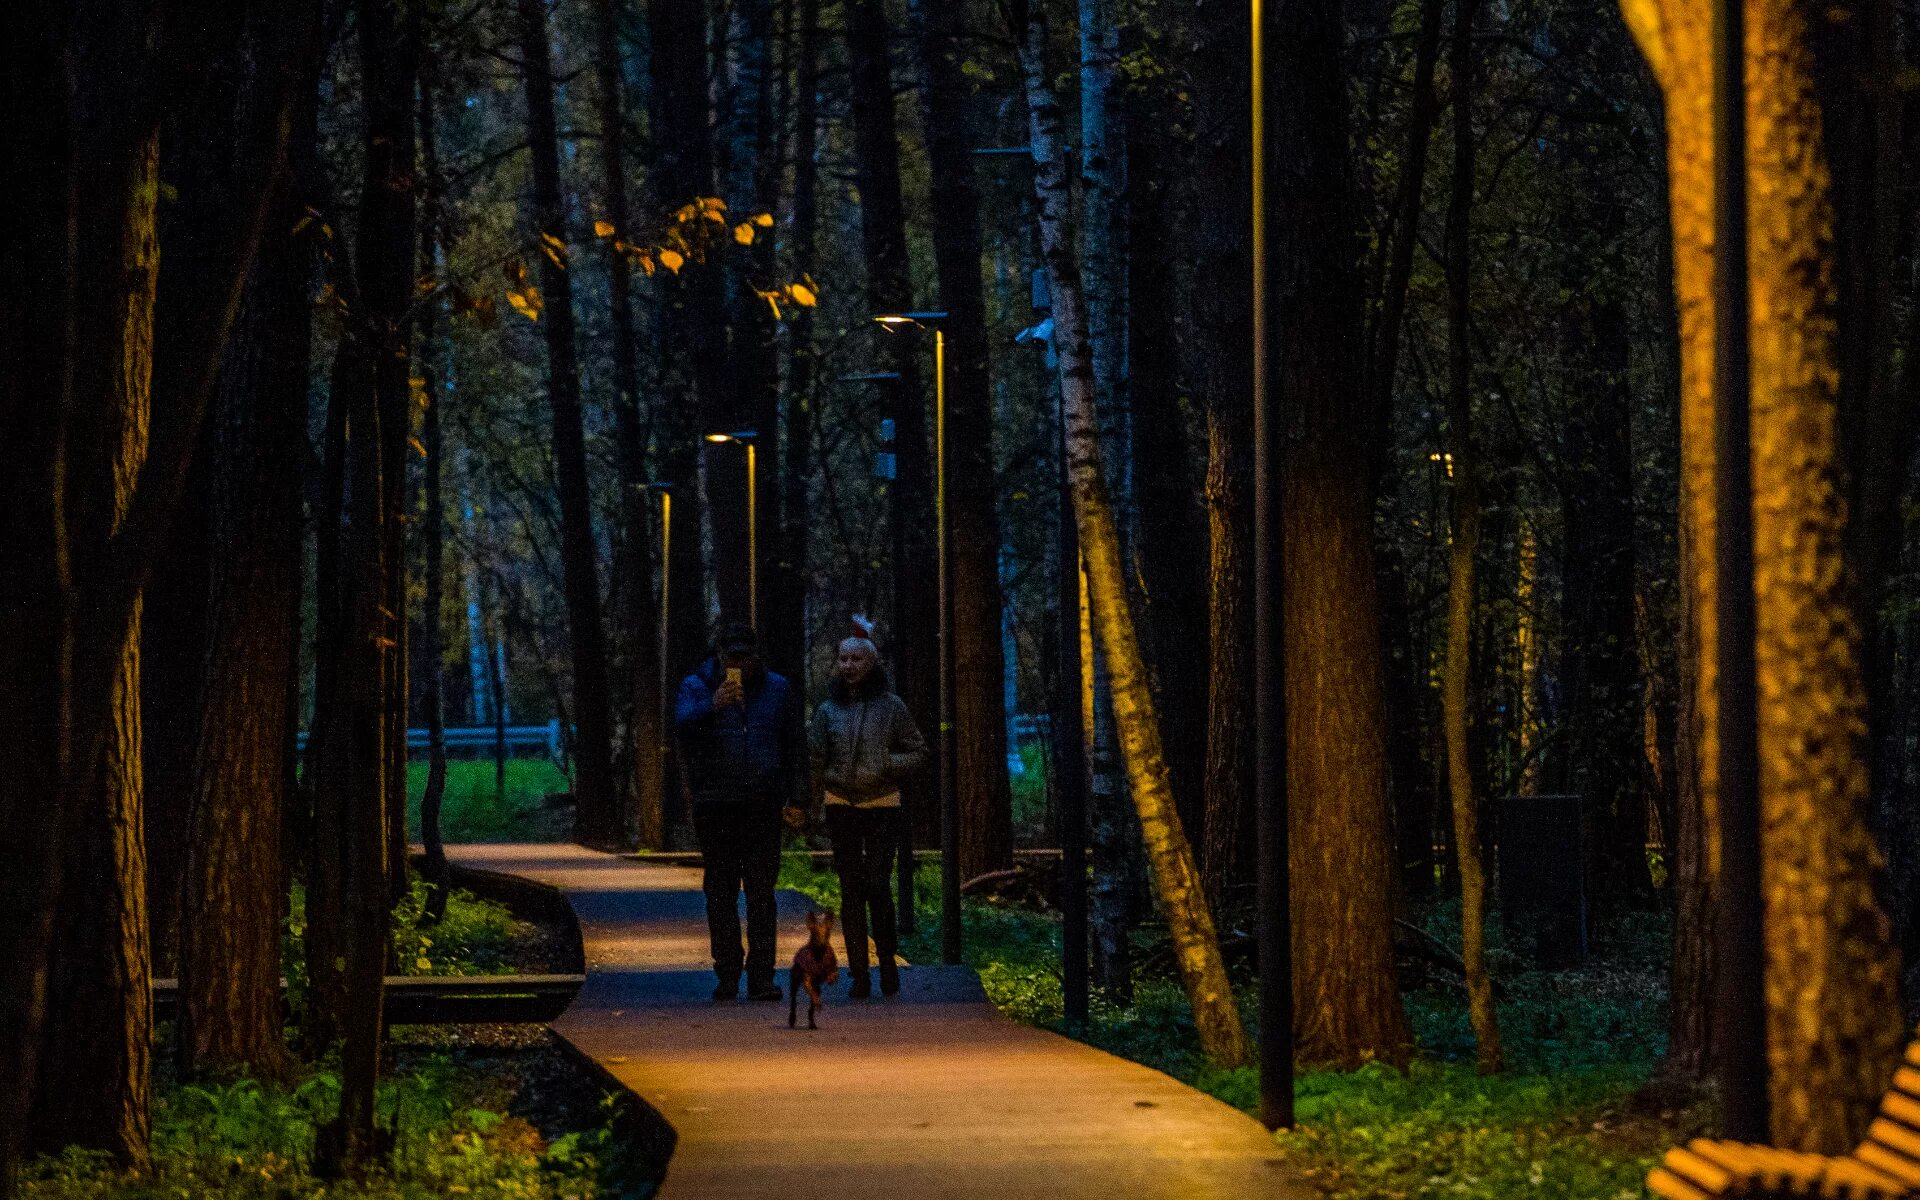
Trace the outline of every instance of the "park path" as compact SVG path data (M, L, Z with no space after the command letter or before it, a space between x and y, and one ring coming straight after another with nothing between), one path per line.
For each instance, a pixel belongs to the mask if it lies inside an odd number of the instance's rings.
M799 1200L944 1200L950 1198L1105 1200L1307 1199L1309 1195L1254 1120L1160 1073L999 1015L967 968L916 966L903 971L901 994L889 1000L847 1001L844 978L832 988L817 1032L786 1027L786 1003L714 1003L698 869L642 863L569 846L450 846L449 856L463 865L525 876L563 889L580 918L585 944L588 982L554 1029L651 1104L678 1132L662 1195L667 1200ZM805 896L781 893L781 964L804 937Z

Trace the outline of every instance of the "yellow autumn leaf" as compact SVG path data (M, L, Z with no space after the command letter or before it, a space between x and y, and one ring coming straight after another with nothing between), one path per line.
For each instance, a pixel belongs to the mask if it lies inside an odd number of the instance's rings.
M656 267L652 257L644 253L635 254L635 261L640 265L644 274L650 277L655 273Z
M720 197L702 197L698 202L704 211L711 213L723 213L727 211L727 206Z
M763 212L755 215L751 219L753 224L762 228L771 228L774 224L774 219L771 213Z
M615 234L615 227L612 223L602 219L597 219L592 226L597 237L607 237Z
M684 256L677 251L670 249L663 249L659 255L659 263L670 271L677 274L685 262Z
M673 220L678 223L686 223L695 219L699 211L693 204L681 206L673 215Z
M817 302L817 298L813 290L800 283L790 284L788 290L793 303L801 307L814 307Z
M422 458L427 457L427 452L422 442L417 437L409 436L408 441L409 446Z
M752 244L755 238L755 228L750 222L742 222L733 227L733 238L735 242L743 246Z
M523 291L507 291L507 299L514 310L530 320L538 320L542 305L538 291L530 287Z
M430 959L424 956L419 956L415 961L416 969L422 972L426 972L432 969L432 964Z

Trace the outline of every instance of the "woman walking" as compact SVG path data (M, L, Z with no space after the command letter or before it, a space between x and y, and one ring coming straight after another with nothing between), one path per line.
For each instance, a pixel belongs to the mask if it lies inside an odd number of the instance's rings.
M849 997L864 998L871 994L868 952L869 929L877 952L882 995L894 995L899 988L895 910L889 886L896 852L905 832L899 785L928 761L928 750L904 703L891 691L875 645L867 636L853 636L840 643L829 697L816 708L810 730L810 749L817 794L822 795L835 868L841 884L841 919L851 983Z

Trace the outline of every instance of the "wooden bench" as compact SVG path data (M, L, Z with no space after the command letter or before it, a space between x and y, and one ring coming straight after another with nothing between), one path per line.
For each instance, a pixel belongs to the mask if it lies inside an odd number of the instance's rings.
M1920 1196L1920 1041L1910 1045L1864 1141L1848 1155L1833 1157L1781 1150L1759 1145L1700 1138L1668 1152L1647 1178L1648 1189L1665 1200L1906 1200Z
M433 977L421 976L386 976L383 997L385 1018L389 1024L544 1023L557 1018L572 1002L586 979L582 974ZM152 984L155 1021L173 1020L178 1008L178 984L174 979L158 979Z

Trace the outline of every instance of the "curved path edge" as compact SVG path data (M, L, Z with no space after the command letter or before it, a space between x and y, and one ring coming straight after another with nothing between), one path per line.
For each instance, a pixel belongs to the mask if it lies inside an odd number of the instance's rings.
M529 878L564 891L582 926L588 979L574 1005L552 1026L571 1049L644 1101L628 1118L650 1152L672 1151L660 1195L668 1200L788 1200L817 1193L841 1200L940 1200L966 1198L1308 1200L1312 1196L1257 1121L1165 1075L999 1014L967 968L917 966L904 971L902 993L889 1000L847 1001L844 982L832 988L817 1031L787 1028L786 1004L714 1003L698 869L648 864L567 845L449 846L449 857L462 865ZM798 946L807 898L782 892L780 963Z

